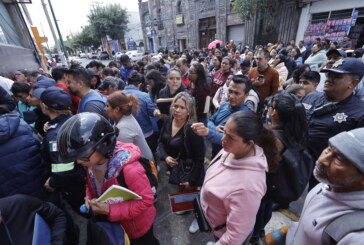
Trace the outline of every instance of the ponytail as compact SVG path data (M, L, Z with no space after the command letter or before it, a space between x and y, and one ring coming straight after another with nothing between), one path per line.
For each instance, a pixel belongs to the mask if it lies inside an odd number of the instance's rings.
M137 98L134 94L127 94L128 105L130 108L130 113L128 110L128 115L130 115L132 111L133 108L137 114L139 111L139 102Z
M267 159L269 171L269 173L275 172L278 169L279 165L280 157L280 153L277 144L277 139L272 130L268 129L264 126L261 134L256 144L262 148Z

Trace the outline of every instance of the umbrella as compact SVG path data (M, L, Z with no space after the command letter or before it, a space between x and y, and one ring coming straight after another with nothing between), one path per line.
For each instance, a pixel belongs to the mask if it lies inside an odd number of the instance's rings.
M212 49L216 47L216 46L218 42L221 46L223 43L221 40L215 40L213 41L208 45L208 49Z

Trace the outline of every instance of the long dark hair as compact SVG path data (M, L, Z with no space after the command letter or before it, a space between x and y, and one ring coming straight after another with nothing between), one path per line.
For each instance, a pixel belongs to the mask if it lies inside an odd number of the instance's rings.
M293 48L296 52L297 53L296 57L291 57L295 60L302 56L301 53L300 49L296 47L293 47Z
M154 85L151 90L151 94L154 95L158 95L160 90L161 90L165 85L166 78L157 70L150 70L146 75L145 77L147 80L150 79L154 81Z
M272 131L265 128L262 121L258 115L254 112L249 110L234 112L229 118L235 123L235 131L239 136L243 138L243 142L247 142L252 139L258 146L262 147L268 163L269 171L273 171L277 169L280 158L279 151L276 143L276 139Z
M197 77L197 78L195 83L196 87L203 87L208 94L210 93L210 87L207 81L206 74L204 67L199 63L193 63L191 66L195 69Z
M306 146L308 138L308 125L306 117L306 112L304 106L299 101L295 95L287 93L285 94L278 94L273 97L271 106L278 112L279 121L282 123L283 130L285 134L292 143L297 143Z

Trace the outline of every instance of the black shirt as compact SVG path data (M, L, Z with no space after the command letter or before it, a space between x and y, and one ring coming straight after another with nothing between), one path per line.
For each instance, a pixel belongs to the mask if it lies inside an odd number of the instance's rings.
M349 131L356 128L364 127L364 102L361 101L353 95L337 103L329 109L321 110L322 114L313 111L330 102L324 92L315 92L307 95L302 101L303 105L305 106L309 125L309 148L310 152L314 158L316 160L324 149L328 146L328 139L344 131Z

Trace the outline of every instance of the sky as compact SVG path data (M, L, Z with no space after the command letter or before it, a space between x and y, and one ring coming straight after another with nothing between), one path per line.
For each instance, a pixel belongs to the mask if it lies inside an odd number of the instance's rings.
M67 40L67 36L81 32L82 28L80 27L87 25L87 16L90 8L97 5L105 5L113 3L118 3L123 7L127 9L127 11L138 12L138 0L68 0L52 0L51 2L54 10L63 39L63 40ZM28 10L34 26L38 28L41 37L43 34L48 37L48 43L50 47L54 45L54 41L40 0L33 0L31 4L25 4ZM54 24L52 15L50 10L48 6L48 0L43 0L47 5L48 12L52 21L53 27L56 33L56 28Z

